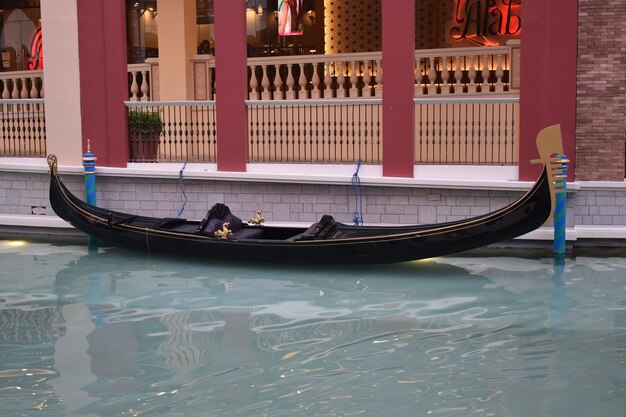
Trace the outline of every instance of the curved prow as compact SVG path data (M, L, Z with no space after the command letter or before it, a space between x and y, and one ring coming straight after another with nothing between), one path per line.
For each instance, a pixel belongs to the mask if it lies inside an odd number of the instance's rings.
M557 124L542 129L537 136L536 143L540 158L530 162L534 164L539 163L544 164L548 180L551 197L551 210L549 218L553 215L556 204L556 193L565 191L556 184L563 181L563 176L564 164L568 164L569 160L565 159L563 155L563 148L561 132L561 126Z

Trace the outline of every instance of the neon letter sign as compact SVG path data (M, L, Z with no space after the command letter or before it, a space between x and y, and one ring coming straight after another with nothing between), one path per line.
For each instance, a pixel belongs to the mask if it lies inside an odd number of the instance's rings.
M521 18L520 14L521 4L521 0L456 0L456 4L454 20L454 25L450 32L453 39L458 41L466 40L483 45L490 45L494 43L488 38L496 36L507 36L516 35L521 32Z

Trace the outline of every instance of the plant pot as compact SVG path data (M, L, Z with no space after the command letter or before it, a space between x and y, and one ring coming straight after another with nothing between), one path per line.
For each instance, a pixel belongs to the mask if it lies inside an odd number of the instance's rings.
M158 158L159 142L159 134L155 133L143 134L139 132L131 137L131 159L135 162L157 162Z

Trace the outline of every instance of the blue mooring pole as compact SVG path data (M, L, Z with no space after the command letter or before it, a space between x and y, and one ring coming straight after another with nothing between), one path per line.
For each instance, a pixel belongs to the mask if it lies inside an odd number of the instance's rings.
M88 204L96 205L96 178L95 174L96 162L97 159L90 149L90 142L88 139L87 144L87 151L82 158L83 162L85 178L85 199ZM88 234L88 247L90 251L96 249L97 251L97 240L92 236Z
M554 215L554 253L557 255L564 255L566 252L566 208L567 200L566 193L568 160L565 155L557 155L555 162L555 171L562 171L556 175L555 185L556 195L556 205Z

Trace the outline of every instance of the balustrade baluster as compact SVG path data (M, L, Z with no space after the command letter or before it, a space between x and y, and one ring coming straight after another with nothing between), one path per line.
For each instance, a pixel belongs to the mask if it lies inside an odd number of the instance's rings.
M486 53L484 56L483 54L482 73L482 80L483 78L481 89L481 93L488 93L490 92L490 88L489 79L490 73L488 61L488 56Z
M474 55L470 55L470 64L468 76L469 76L469 83L470 83L469 87L468 92L473 93L477 93L476 74L475 57Z
M504 92L504 88L503 79L504 72L502 64L502 54L500 53L498 54L497 55L497 60L496 77L497 77L495 89L496 93L500 93Z
M376 83L375 88L375 96L378 97L382 97L382 70L383 72L382 65L382 60L376 60L376 74L375 79Z
M338 70L337 79L338 86L337 89L337 98L346 98L347 96L345 86L345 76L343 68L343 62L339 61L337 63Z
M142 77L141 92L142 96L141 97L141 101L149 101L150 97L147 71L143 70L141 72Z
M258 81L256 75L256 65L251 65L250 89L251 89L249 96L250 100L258 100L258 93L257 89L258 85Z
M304 63L300 63L299 66L300 72L298 82L298 99L306 99L307 97L307 92L306 87L307 85L306 78L304 70Z
M461 58L459 54L456 58L455 73L454 71L455 82L454 93L458 95L463 94L463 88L462 81L463 73L461 67Z
M19 78L17 78L12 80L13 82L13 87L12 91L11 98L16 99L17 99L20 97L20 93Z
M39 95L37 87L37 78L35 77L31 77L30 79L31 83L30 98L39 98Z
M293 67L290 63L286 65L287 71L287 82L286 99L294 99L295 97L295 87L294 85L295 81L293 75Z
M139 87L137 81L137 72L132 70L131 75L131 89L130 87L131 94L130 101L138 101L138 96L137 94L139 90Z
M261 95L261 99L264 100L270 100L270 92L269 90L270 82L267 69L267 65L262 65L262 71L263 73L261 83L262 88Z
M372 96L371 85L370 87L371 79L371 69L372 71L371 61L368 60L363 62L363 83L362 96L365 97L370 97Z
M416 59L415 75L416 81L415 90L415 94L416 96L420 96L424 95L424 90L422 82L423 77L422 66L423 59L421 57Z
M313 99L317 99L321 98L320 85L320 76L319 71L320 65L319 67L318 63L314 62L312 65L312 75L311 82L312 86L311 93L311 98Z
M22 78L21 81L21 85L20 98L24 99L28 99L29 97L28 80L30 79L26 78Z
M324 65L325 70L324 83L324 98L331 98L333 97L332 88L332 78L330 72L330 62L325 62Z
M2 98L5 99L9 99L10 97L10 90L9 92L10 84L10 80L7 79L3 79L3 89Z
M428 75L429 81L429 85L427 90L427 94L431 95L435 95L437 94L435 82L436 80L436 76L435 65L436 57L432 56L430 57L429 58L429 65L430 63Z
M441 78L442 78L441 94L444 95L448 95L450 91L449 90L449 78L448 61L452 58L448 57L445 57L445 56L441 58L442 60Z
M282 80L280 76L280 65L276 65L275 68L275 76L273 81L274 89L273 96L273 100L281 100L283 96L282 95L281 87L282 83Z
M352 97L358 97L358 87L357 85L358 81L358 77L357 72L359 65L356 61L351 61L350 65L350 69L351 71L349 81L350 79L350 85L349 96Z

